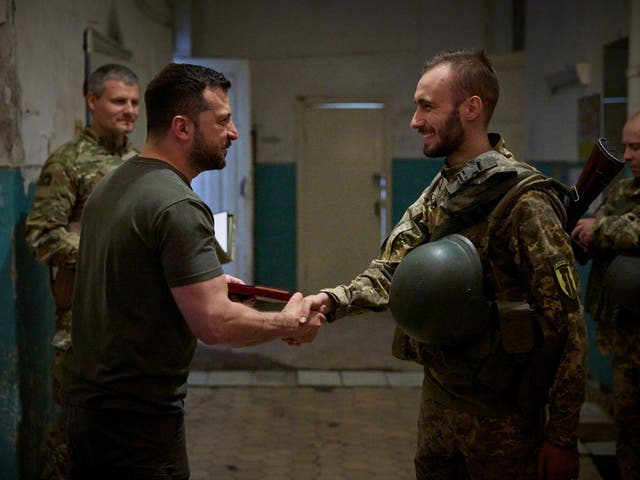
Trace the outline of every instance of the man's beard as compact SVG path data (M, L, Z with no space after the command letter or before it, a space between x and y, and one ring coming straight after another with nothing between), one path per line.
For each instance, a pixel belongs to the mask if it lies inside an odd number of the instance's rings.
M219 170L224 168L226 165L226 161L225 157L221 152L217 152L211 147L207 146L207 145L200 130L197 128L194 138L194 143L189 156L190 160L194 163L199 171Z
M433 158L439 158L446 157L457 151L464 142L465 138L465 133L462 126L457 106L447 118L444 124L439 131L444 135L438 144L429 149L425 144L423 151L424 155Z

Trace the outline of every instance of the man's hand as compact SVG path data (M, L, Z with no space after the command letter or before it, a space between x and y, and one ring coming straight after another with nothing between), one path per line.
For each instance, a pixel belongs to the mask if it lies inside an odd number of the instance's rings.
M538 480L566 480L577 479L579 475L579 456L576 448L570 448L560 447L545 441L540 448L538 456Z
M230 294L229 297L231 301L242 303L248 306L254 306L256 302L256 296L247 296ZM238 278L228 274L224 274L227 283L238 284L246 285L246 282Z
M584 218L579 220L574 228L571 233L571 238L583 248L587 253L592 239L594 225L595 221L594 218Z
M320 312L310 310L310 303L303 297L301 293L297 292L291 298L282 311L284 313L292 313L299 316L299 327L297 333L282 339L290 345L300 346L303 343L309 343L314 340L319 328L326 322L325 316Z
M246 284L244 281L238 278L228 274L226 274L224 275L227 282L227 283Z
M310 295L303 298L303 310L308 313L309 321L313 324L317 324L318 327L326 323L326 318L324 314L328 313L334 310L335 306L332 299L325 293L320 293L315 295ZM289 344L289 345L298 346L302 343L307 343L313 340L317 332L317 328L312 337L306 337L302 339L294 337L283 338L282 340Z
M336 306L332 298L327 293L321 292L321 293L306 296L304 300L310 310L319 312L323 314L326 314L334 312L336 308Z

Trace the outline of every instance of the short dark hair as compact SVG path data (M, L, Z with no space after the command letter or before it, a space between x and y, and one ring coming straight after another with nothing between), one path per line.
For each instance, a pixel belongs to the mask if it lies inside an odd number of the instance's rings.
M148 134L161 134L166 132L170 127L173 118L177 115L184 115L195 121L199 113L209 108L203 95L205 88L220 88L226 93L231 86L231 82L222 74L207 67L197 65L170 63L148 84L145 94L145 101L147 117L147 128Z
M137 76L132 70L125 66L117 64L106 64L95 69L84 83L83 92L85 96L90 92L94 94L98 98L100 98L104 91L104 85L107 80L115 80L120 81L128 85L138 85L139 81Z
M451 87L455 103L459 105L468 98L474 95L479 96L483 102L485 111L485 125L489 124L499 97L499 84L496 73L490 61L484 51L459 50L441 52L425 62L423 74L435 67L446 63L451 66L453 73L451 77Z

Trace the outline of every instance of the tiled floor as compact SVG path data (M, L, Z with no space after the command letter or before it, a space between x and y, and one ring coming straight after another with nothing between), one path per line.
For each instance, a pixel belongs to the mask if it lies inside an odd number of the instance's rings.
M420 387L423 375L421 371L410 372L362 371L339 371L317 370L279 371L262 370L254 371L238 370L240 371L193 371L189 377L189 384L193 386L205 387L260 386L264 387L271 386L290 387L294 386L329 387Z
M186 405L187 439L193 480L208 479L303 479L308 480L413 479L413 459L422 374L420 366L394 359L390 353L390 342L393 332L393 322L385 313L345 319L323 328L314 344L293 348L278 341L246 349L224 349L199 346L189 380L190 390ZM580 430L581 480L616 480L614 461L613 425L607 413L594 402L586 402L582 409Z

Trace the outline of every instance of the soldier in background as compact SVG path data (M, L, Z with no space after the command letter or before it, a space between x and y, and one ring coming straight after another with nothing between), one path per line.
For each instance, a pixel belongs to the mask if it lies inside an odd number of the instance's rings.
M198 341L235 347L252 345L290 336L301 343L312 341L325 318L308 310L300 292L293 295L281 311L258 311L229 298L228 283L244 283L224 273L216 253L212 211L189 185L200 172L225 168L227 151L238 137L227 93L232 84L220 73L198 65L170 64L151 80L145 92L147 120L147 141L139 156L134 157L105 176L88 199L82 219L83 236L78 255L76 291L73 306L72 344L65 356L63 370L64 414L72 479L189 479L184 424L184 401L187 390L187 376Z
M424 377L415 461L416 479L544 479L567 480L578 477L577 433L586 377L585 330L572 250L563 223L564 209L550 189L532 189L516 195L503 217L497 219L495 232L484 242L489 226L488 216L498 209L497 202L509 197L521 174L534 169L512 157L500 136L486 132L500 92L495 72L484 52L457 51L442 54L427 62L414 94L416 109L410 125L423 136L423 153L429 157L445 157L443 169L408 210L385 241L379 257L347 285L327 289L308 297L312 308L322 311L329 320L366 311L381 311L389 306L392 279L406 255L455 233L466 236L486 267L487 298L495 305L515 304L524 314L511 320L500 315L477 337L462 344L418 342L397 329L393 347L394 356L424 364ZM555 367L550 370L549 385L535 404L528 403L533 384L524 372L537 370L526 360L534 355L532 331L541 326L563 340ZM442 298L430 298L440 316L415 311L415 322L431 322L444 335L457 336L451 321L452 312L459 308L455 301L442 305ZM437 275L437 270L452 274L453 266L424 265L424 275L431 274L429 281L455 287L449 277ZM469 326L481 320L480 308L462 312ZM461 295L459 304L467 303Z
M592 265L587 290L585 307L597 323L596 340L597 346L606 357L612 359L614 390L614 413L617 432L616 454L621 478L625 480L637 479L640 472L640 314L612 301L607 294L606 275L609 266L619 254L640 254L640 112L636 112L623 127L622 140L625 148L623 158L632 172L632 178L621 179L611 187L605 200L592 218L580 219L572 233L572 237L583 246L592 257ZM638 284L635 288L636 296L640 290ZM630 281L628 277L616 281Z
M80 234L80 220L84 205L93 188L106 173L137 153L133 148L127 136L133 131L139 112L139 82L137 76L127 67L115 64L100 66L91 74L85 86L86 101L91 113L91 123L74 139L64 144L49 156L42 168L36 188L31 211L26 219L26 241L35 257L49 267L53 295L56 304L54 344L55 352L53 383L53 393L56 403L61 404L60 384L61 374L61 361L63 354L70 346L71 302ZM48 438L49 455L43 478L66 478L67 452L62 429L59 424Z

